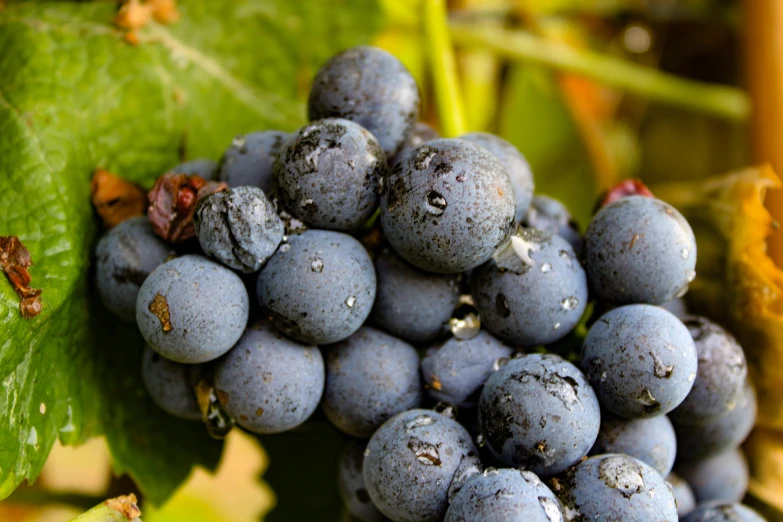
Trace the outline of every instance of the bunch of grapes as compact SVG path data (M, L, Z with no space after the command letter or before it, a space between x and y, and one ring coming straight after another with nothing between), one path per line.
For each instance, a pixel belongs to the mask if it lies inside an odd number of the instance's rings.
M218 164L203 159L177 166L160 178L150 193L149 216L131 218L104 235L97 248L97 286L106 307L123 320L135 321L148 346L143 359L142 380L153 399L172 416L204 421L212 434L221 436L234 425L257 434L281 433L303 425L319 406L335 428L356 439L343 456L339 468L339 491L351 515L364 522L621 520L626 521L759 521L761 517L740 503L748 484L748 468L738 448L754 424L756 404L742 348L728 332L706 318L688 315L680 299L695 276L696 242L689 224L677 210L633 184L608 196L582 236L564 205L535 191L530 167L515 146L494 135L477 132L446 140L418 119L421 99L414 79L398 60L382 50L359 46L336 55L317 73L309 98L310 123L291 134L268 130L236 137Z

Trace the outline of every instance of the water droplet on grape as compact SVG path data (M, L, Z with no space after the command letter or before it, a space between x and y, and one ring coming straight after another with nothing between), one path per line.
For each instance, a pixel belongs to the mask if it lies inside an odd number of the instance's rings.
M324 263L322 259L318 258L315 258L311 263L311 271L318 273L322 272L324 267Z

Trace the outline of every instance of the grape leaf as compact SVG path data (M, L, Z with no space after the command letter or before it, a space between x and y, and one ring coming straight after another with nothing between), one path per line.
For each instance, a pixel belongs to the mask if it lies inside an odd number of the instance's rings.
M112 2L11 2L0 9L0 213L0 235L17 235L31 252L33 285L43 289L43 312L27 322L19 316L17 295L6 281L0 282L0 489L0 499L9 495L21 482L37 477L56 438L71 444L105 433L117 472L129 472L150 502L161 503L186 476L194 462L212 468L220 446L207 440L201 427L167 418L145 395L139 381L140 340L133 326L116 324L91 297L89 265L99 230L88 201L91 171L100 166L148 186L156 175L179 161L180 156L217 158L235 134L267 128L293 129L304 122L303 99L315 68L337 49L368 41L379 23L374 0L344 0L335 2L270 0L180 1L181 21L169 27L152 23L138 32L139 47L130 46L111 24L116 8Z

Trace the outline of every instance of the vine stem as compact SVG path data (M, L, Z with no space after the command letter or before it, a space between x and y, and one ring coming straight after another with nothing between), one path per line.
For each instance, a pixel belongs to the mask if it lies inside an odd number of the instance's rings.
M539 64L563 71L578 74L607 85L663 102L735 121L744 121L751 115L751 103L749 97L742 89L689 80L648 67L587 50L577 49L562 43L550 41L520 30L507 29L497 25L458 23L451 24L451 35L458 46L486 49L513 61Z
M446 4L446 0L423 0L423 24L433 84L441 134L445 137L454 137L464 134L467 129L462 97L460 91L453 45L451 37Z
M123 522L140 521L141 512L137 505L137 501L135 495L131 494L126 496L122 496L110 499L71 520L71 522Z

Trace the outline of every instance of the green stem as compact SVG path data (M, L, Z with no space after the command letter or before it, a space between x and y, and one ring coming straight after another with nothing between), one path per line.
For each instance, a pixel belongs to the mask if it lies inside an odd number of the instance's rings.
M430 63L431 74L434 88L441 133L444 137L455 137L466 133L465 116L459 87L454 50L452 45L447 13L446 0L424 0L423 12L424 30Z
M663 102L731 120L741 121L750 117L751 103L746 93L740 89L684 79L664 72L591 51L577 49L561 43L549 41L519 30L511 30L496 26L455 23L451 25L451 33L457 45L473 48L484 48L511 60L538 64L581 75L607 85Z

